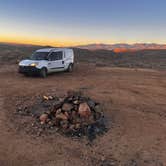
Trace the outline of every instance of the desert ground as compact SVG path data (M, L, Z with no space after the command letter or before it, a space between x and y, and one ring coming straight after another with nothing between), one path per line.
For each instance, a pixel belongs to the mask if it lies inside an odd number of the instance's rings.
M73 73L56 73L44 79L36 77L26 77L17 73L17 64L3 64L0 68L0 156L0 165L5 166L78 166L91 166L95 165L104 166L166 166L166 71L157 69L131 68L124 68L105 66L99 66L92 63L86 63L82 62L76 65ZM57 133L50 135L37 136L29 135L24 128L24 124L30 121L28 117L19 118L15 116L17 97L32 97L44 94L52 90L57 94L61 95L68 90L81 90L92 98L98 101L104 105L104 111L108 124L109 131L103 135L96 138L91 145L87 144L87 139L77 139L69 138Z

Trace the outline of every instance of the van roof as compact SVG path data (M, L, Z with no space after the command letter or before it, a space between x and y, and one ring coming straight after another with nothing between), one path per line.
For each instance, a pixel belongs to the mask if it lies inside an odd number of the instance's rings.
M66 48L43 48L36 51L39 52L45 52L58 51L70 50L72 49Z

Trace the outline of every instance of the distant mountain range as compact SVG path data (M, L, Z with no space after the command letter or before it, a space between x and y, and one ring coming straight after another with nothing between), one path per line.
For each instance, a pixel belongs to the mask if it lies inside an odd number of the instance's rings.
M165 49L166 51L166 44L147 43L143 43L127 44L123 43L113 44L104 44L100 43L102 44L92 44L84 45L74 46L74 48L86 49L91 50L113 50L115 52L124 52L128 51L145 50L156 50ZM52 46L43 46L27 44L8 43L6 42L0 42L0 45L6 46L10 45L8 46L26 47L33 47L31 46L38 47L54 47Z
M125 44L121 43L123 44L119 43L121 44L94 44L84 45L76 46L79 48L93 50L100 50L98 49L105 50L113 50L118 51L133 50L137 50L152 49L166 49L166 44L161 44L149 43L151 44L147 43L143 43L129 44Z

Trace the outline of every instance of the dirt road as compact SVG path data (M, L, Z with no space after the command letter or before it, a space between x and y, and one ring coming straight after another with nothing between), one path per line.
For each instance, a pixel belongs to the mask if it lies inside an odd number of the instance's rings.
M90 66L82 63L73 73L58 73L50 76L46 79L25 77L16 73L16 66L1 66L0 71L0 165L5 166L59 166L63 165L67 166L76 165L112 165L133 166L162 166L166 165L166 76L166 71L160 71L154 70L100 67ZM86 140L77 140L65 137L59 134L52 135L48 136L36 137L27 134L22 125L18 130L19 122L14 119L15 105L18 96L37 96L54 89L56 94L64 94L68 89L78 90L82 90L91 97L104 104L106 114L111 124L109 131L103 136L98 138L94 141L92 146L87 145ZM29 120L26 117L21 123Z

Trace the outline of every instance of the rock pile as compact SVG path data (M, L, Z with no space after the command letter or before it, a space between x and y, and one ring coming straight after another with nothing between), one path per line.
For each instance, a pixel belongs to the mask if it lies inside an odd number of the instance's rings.
M91 141L99 134L103 134L106 130L103 113L102 106L98 103L88 97L83 96L80 92L72 92L70 90L64 98L59 98L51 96L44 96L43 95L41 104L37 104L41 107L36 107L30 111L36 118L38 122L39 122L41 126L45 126L48 128L55 129L60 132L66 135L73 136L81 137L82 136L87 136L90 141ZM44 111L41 111L43 107L40 106L44 107Z

